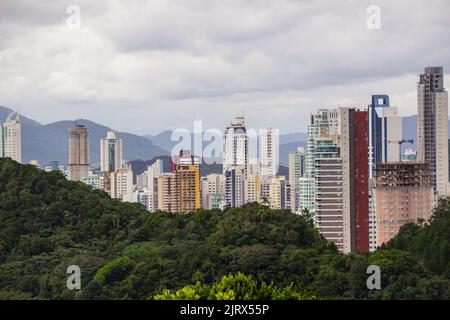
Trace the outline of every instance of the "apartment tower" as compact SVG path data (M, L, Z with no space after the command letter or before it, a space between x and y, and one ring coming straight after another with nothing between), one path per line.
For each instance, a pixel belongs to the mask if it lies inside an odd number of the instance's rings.
M10 158L15 161L21 163L21 123L19 114L15 112L11 112L8 116L6 120L2 126L0 122L0 157Z
M83 176L88 176L89 166L89 151L88 132L88 128L83 125L77 124L69 129L69 160L68 165L69 175L69 179L75 181L80 181Z
M117 138L113 131L108 131L106 138L100 140L100 151L101 159L100 166L102 172L113 172L121 168L122 168L123 159L122 158L122 139Z
M435 193L439 197L447 197L448 171L448 93L444 87L444 82L443 67L426 67L424 73L420 74L417 89L417 103L418 107L417 128L417 140L418 160L428 162L430 166L430 181Z

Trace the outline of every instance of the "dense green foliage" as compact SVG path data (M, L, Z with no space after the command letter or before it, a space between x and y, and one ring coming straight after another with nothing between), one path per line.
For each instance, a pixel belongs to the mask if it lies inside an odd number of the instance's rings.
M450 202L444 201L434 215L430 224L404 226L397 237L373 254L341 254L323 239L308 218L281 210L273 210L255 203L238 209L216 210L199 210L192 214L148 213L139 204L130 204L111 199L104 192L94 191L80 183L67 181L57 173L45 173L31 166L20 165L10 160L0 159L0 299L48 298L55 299L147 299L156 295L176 295L179 288L197 288L201 298L217 297L234 288L225 286L223 276L231 274L246 278L256 288L265 287L260 296L273 289L275 297L306 297L358 299L374 298L394 299L450 299L449 237L450 233ZM366 267L371 264L380 265L382 272L382 289L369 291L366 286ZM82 273L82 289L70 291L66 287L68 265L79 265ZM252 277L248 279L239 272Z
M234 275L223 276L219 282L215 282L211 284L204 284L198 281L193 285L186 286L176 291L164 290L163 294L152 297L156 300L299 300L314 299L315 297L301 292L297 290L291 285L282 289L277 287L272 283L268 284L264 282L259 283L251 276L247 276L240 273Z

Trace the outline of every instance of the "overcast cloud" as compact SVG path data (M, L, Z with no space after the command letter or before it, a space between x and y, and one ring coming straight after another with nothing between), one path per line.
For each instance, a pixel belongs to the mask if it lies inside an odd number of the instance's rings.
M317 108L342 106L367 107L371 94L384 93L391 95L391 104L398 106L403 116L416 113L416 76L428 65L443 65L447 73L450 69L450 0L399 0L393 1L365 0L314 1L292 0L218 0L36 1L0 0L0 104L16 110L43 123L66 119L86 118L120 130L143 134L153 134L163 130L183 127L192 129L194 120L204 120L204 127L224 128L237 113L244 110L249 126L257 128L272 126L286 132L306 131L308 113ZM368 6L374 4L381 8L381 30L369 30L366 25ZM81 10L81 24L79 30L67 27L67 6L78 5ZM450 80L447 74L447 89Z

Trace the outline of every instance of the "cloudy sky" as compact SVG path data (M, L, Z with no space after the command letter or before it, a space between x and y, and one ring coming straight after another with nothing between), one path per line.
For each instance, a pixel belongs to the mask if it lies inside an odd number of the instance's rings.
M186 0L69 1L45 0L36 1L0 0L0 103L43 123L66 119L86 118L119 130L142 134L154 134L166 129L183 128L192 129L194 120L203 120L205 128L224 128L237 113L244 111L248 126L255 128L271 127L280 128L282 133L305 131L308 115L315 108L342 106L367 107L371 94L384 93L391 95L391 104L399 107L401 114L408 115L416 112L416 76L428 65L442 65L448 73L450 69L450 0L444 0L338 0L318 1L295 0ZM366 10L371 4L380 7L381 29L369 29L366 22L370 17ZM79 6L81 19L72 11L70 5Z

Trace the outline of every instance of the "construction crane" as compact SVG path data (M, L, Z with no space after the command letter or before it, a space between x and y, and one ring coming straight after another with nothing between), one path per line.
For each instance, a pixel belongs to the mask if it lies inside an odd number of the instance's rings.
M414 139L404 139L400 140L388 140L388 143L397 143L399 146L399 161L402 161L402 152L401 147L403 143L408 143L412 144L414 143Z

